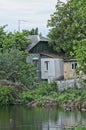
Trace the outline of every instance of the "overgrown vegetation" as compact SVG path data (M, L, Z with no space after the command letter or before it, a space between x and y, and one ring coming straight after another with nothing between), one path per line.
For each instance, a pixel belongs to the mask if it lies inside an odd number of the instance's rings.
M0 80L7 79L5 80L11 81L16 83L17 82L22 84L28 88L32 88L34 83L35 77L35 69L34 65L30 64L27 64L26 61L26 57L30 54L26 51L28 46L29 40L28 38L30 31L25 31L25 30L21 32L8 33L7 34L4 30L6 26L2 26L4 27L0 27ZM34 30L33 33L39 32L38 31L38 29L32 29Z
M0 87L0 105L7 104L26 104L31 103L31 102L36 104L36 106L41 106L42 108L42 106L46 107L47 105L54 106L54 105L57 106L64 106L74 108L81 110L83 107L85 110L86 106L86 88L78 89L77 87L75 88L70 88L61 92L58 91L58 87L56 83L57 82L54 82L50 84L49 84L46 82L41 82L40 84L36 86L37 87L31 90L26 88L22 89L18 87L12 86L6 86Z
M0 105L13 104L15 104L15 99L13 95L13 87L9 86L8 87L4 86L0 86Z
M79 126L74 129L76 130L86 130L86 127L82 126Z
M50 28L50 30L48 36L50 40L49 44L51 45L54 50L58 52L62 52L62 50L65 54L65 55L69 57L69 56L74 58L78 61L79 65L79 71L83 71L86 75L86 28L86 1L84 0L68 0L65 2L59 1L61 0L57 0L56 9L56 11L52 14L50 19L48 21L48 25Z
M34 101L35 102L41 106L47 102L47 100L50 100L57 103L57 105L63 106L66 105L69 107L73 107L74 109L74 107L78 109L81 109L82 107L85 108L86 106L86 90L85 88L81 89L75 88L70 88L61 92L58 91L58 87L56 83L55 82L50 84L49 84L46 82L41 82L37 87L35 90L30 91L26 92L28 91L21 93L21 95L20 96L23 102L24 103L26 99L26 102Z

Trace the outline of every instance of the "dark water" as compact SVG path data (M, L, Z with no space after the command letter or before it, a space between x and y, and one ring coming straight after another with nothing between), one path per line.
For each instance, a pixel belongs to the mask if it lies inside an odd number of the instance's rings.
M18 106L12 106L8 107L0 107L0 130L63 130L63 128L61 127L68 126L66 127L70 126L75 125L80 122L80 123L85 124L86 120L86 113L84 112L82 112L82 113L78 111L72 112L66 112L62 110L56 109L48 109L42 108L30 109L26 107Z

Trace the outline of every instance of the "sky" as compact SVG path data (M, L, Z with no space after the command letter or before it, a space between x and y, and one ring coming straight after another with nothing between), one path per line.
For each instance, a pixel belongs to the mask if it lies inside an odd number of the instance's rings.
M57 0L0 0L0 26L7 25L5 24L9 25L6 27L6 31L9 32L20 31L18 30L22 31L22 29L32 30L30 29L38 27L39 31L39 33L43 33L41 34L45 36L48 34L49 29L47 27L47 22L49 18L50 20L50 15L54 13L55 11L55 7ZM61 0L64 1L66 0Z

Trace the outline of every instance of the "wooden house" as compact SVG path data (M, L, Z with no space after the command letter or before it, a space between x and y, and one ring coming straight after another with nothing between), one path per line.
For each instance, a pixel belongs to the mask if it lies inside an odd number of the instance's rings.
M76 63L77 65L76 61L72 60L69 60L66 58L64 53L55 53L51 47L50 47L48 43L48 39L42 36L36 35L31 35L30 37L29 35L29 40L30 40L28 48L29 54L29 55L26 60L27 60L27 63L34 63L36 67L37 73L37 74L36 78L38 82L41 80L48 80L49 83L52 80L59 80L71 78L75 77L75 73Z

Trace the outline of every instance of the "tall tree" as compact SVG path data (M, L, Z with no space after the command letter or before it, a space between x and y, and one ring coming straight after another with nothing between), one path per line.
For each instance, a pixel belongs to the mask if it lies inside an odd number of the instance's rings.
M9 50L7 49L3 50L3 53L1 49L0 51L0 79L4 79L11 80L13 82L19 82L23 84L28 87L32 87L32 86L34 82L35 73L35 69L34 66L26 63L26 58L28 54L24 51L20 51L19 49L14 48L10 48Z
M73 48L75 41L79 41L78 42L86 38L86 0L69 0L66 2L65 3L60 1L61 0L57 0L56 9L56 10L53 14L52 16L51 14L51 18L52 19L48 20L48 27L50 27L50 30L48 36L50 39L50 45L54 47L52 48L57 51L60 51L62 49L69 55L71 50L72 52L73 50Z
M80 71L84 73L82 74L86 74L86 38L84 39L83 39L80 41L75 41L74 44L73 48L74 52L75 53L72 53L75 58L76 58L78 63L79 63L77 70L77 72L81 72Z
M28 56L28 52L26 52L26 50L28 43L29 42L27 37L28 35L27 33L21 32L15 32L13 33L11 32L7 34L4 30L5 28L5 26L1 27L0 28L0 79L4 79L11 80L13 82L19 82L30 88L31 86L32 88L35 80L35 69L33 65L29 64L26 63L26 57Z

